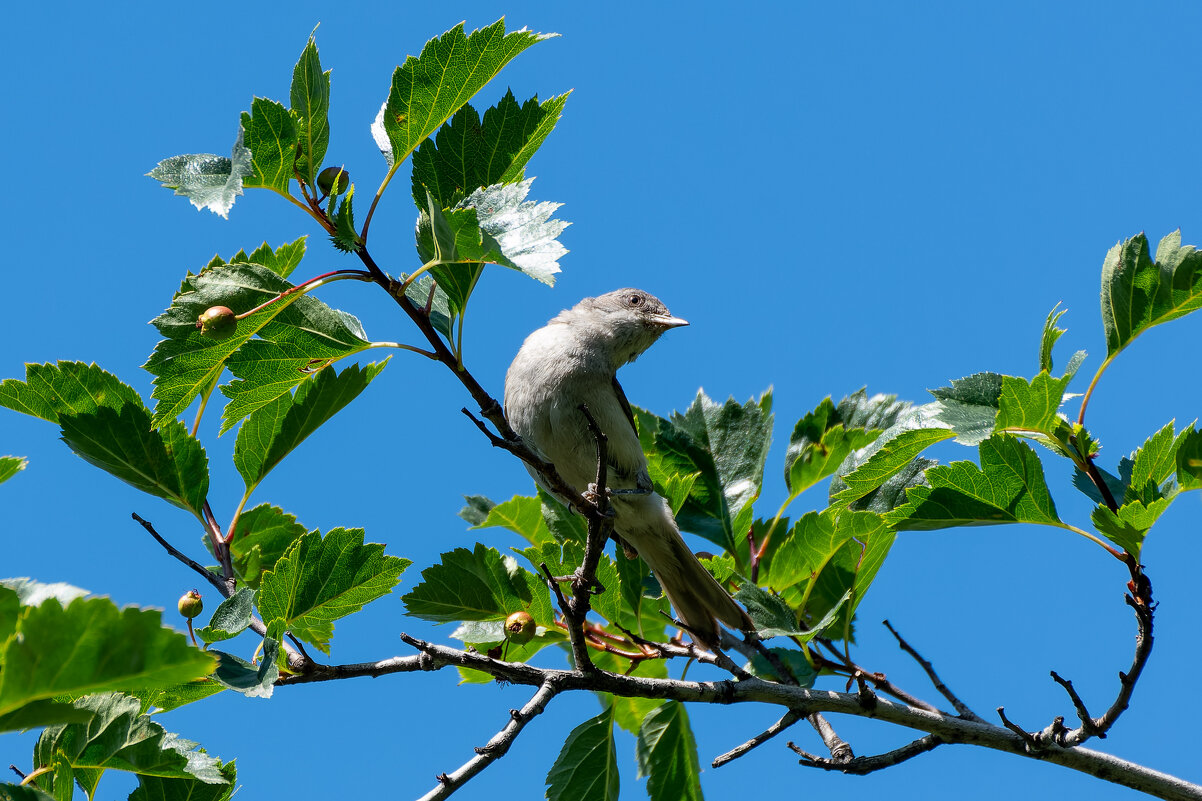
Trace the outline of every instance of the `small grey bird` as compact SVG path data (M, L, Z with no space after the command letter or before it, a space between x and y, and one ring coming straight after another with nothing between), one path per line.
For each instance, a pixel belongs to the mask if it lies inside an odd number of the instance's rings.
M719 641L718 620L735 629L752 629L751 620L685 545L667 502L653 491L646 458L638 439L631 408L617 379L616 371L642 354L668 329L689 324L685 320L672 316L662 302L645 292L627 287L595 298L586 298L528 336L508 370L505 385L505 409L511 426L533 450L555 465L562 478L582 492L596 477L595 443L579 406L585 403L608 440L608 479L617 535L641 555L653 571L680 619L704 645L714 647Z

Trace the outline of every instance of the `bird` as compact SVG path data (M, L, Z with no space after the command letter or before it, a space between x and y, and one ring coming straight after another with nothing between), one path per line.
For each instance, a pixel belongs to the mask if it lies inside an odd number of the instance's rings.
M654 491L630 405L617 378L617 371L643 353L669 329L689 325L686 320L673 316L658 298L640 289L624 288L584 300L562 312L527 337L506 373L504 407L509 424L537 456L552 463L562 478L579 492L596 480L596 443L580 405L585 405L608 440L607 482L617 538L647 562L687 632L701 645L714 649L721 641L718 620L735 630L754 631L750 618L686 545L667 501ZM531 475L542 485L538 472L528 465Z

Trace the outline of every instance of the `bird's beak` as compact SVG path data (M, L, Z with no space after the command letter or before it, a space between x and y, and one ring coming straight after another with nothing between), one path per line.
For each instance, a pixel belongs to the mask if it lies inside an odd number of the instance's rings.
M654 317L654 322L658 325L666 329L685 326L689 325L688 321L681 318L674 317L669 315L658 315Z

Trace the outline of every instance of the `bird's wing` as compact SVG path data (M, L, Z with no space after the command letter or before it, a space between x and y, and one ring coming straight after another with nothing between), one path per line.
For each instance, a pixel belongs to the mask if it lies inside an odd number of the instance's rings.
M637 437L638 432L631 406L615 374L612 382L615 393L622 409Z

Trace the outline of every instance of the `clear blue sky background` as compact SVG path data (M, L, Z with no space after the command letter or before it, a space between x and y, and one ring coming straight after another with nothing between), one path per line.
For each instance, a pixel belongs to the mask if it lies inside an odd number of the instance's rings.
M510 86L519 98L575 90L559 127L531 166L534 198L561 201L569 253L554 291L498 267L484 278L467 331L467 363L495 394L524 335L581 297L632 284L654 291L693 326L672 333L623 375L629 398L661 414L686 407L699 385L716 397L746 398L774 386L777 429L760 513L773 512L785 494L778 470L793 421L824 398L864 387L922 402L927 389L981 369L1033 376L1044 315L1059 300L1069 308L1058 364L1077 348L1090 350L1079 392L1105 353L1098 307L1098 272L1108 247L1143 230L1155 241L1179 226L1185 242L1202 243L1202 90L1196 43L1202 8L1189 3L841 4L597 4L501 2L214 4L198 6L15 6L6 13L4 156L5 311L0 317L0 376L22 376L24 361L95 360L149 395L150 375L138 368L157 340L147 321L166 306L182 275L217 254L312 235L300 277L350 265L297 210L265 191L241 197L227 221L193 208L143 175L162 157L186 152L226 152L253 94L286 100L292 67L315 23L323 66L333 69L331 162L343 162L362 188L374 188L385 167L367 131L398 62L462 18L474 29L506 14L509 25L563 34L522 54L480 98L485 108ZM1135 623L1122 601L1125 570L1086 540L1052 529L1000 527L902 535L860 612L858 661L930 699L935 695L878 622L888 616L983 716L999 705L1030 729L1073 711L1047 671L1069 676L1099 712L1129 662ZM164 725L239 763L242 798L417 796L471 755L529 695L527 688L463 687L451 671L284 689L268 702L229 694L169 714ZM401 592L442 552L477 539L455 515L465 492L505 498L532 488L521 466L488 446L458 410L469 399L443 370L401 353L361 399L303 446L259 491L310 527L361 526L391 553L415 560ZM171 607L196 578L162 553L129 518L135 510L199 556L199 535L185 515L92 469L60 444L51 425L0 413L0 452L29 456L29 469L0 489L4 534L0 573L71 582L124 603ZM708 797L980 798L1049 797L1133 798L1132 792L1060 769L966 747L948 748L863 779L807 771L777 742L702 778ZM1160 603L1154 659L1106 750L1200 782L1196 747L1182 714L1184 671L1201 660L1196 586L1201 508L1196 493L1178 502L1152 533L1144 557ZM1186 423L1202 413L1198 316L1143 336L1103 379L1088 418L1109 467L1172 417ZM598 711L592 696L561 698L463 797L541 798L543 778L570 728ZM337 626L332 658L345 663L405 653L398 630L446 641L449 632L407 617L395 595ZM415 266L407 179L395 182L372 227L375 257L393 273ZM703 764L772 722L772 709L691 708ZM384 296L347 281L322 297L361 316L374 339L408 339L411 332ZM216 438L216 414L204 430L218 515L231 512L242 486L228 459L234 437ZM835 720L860 754L903 743L907 734L881 723ZM1064 519L1083 525L1089 518L1057 463L1049 475ZM0 738L0 764L28 765L30 736ZM641 798L630 739L622 736L623 798ZM492 529L483 539L502 549L517 542ZM815 736L800 726L790 734L815 751ZM976 455L949 445L941 460Z

